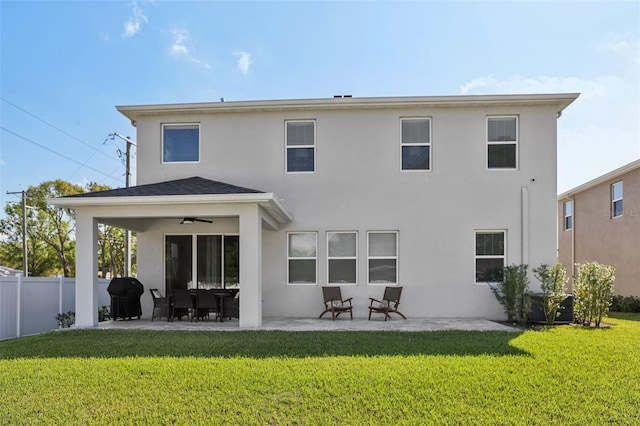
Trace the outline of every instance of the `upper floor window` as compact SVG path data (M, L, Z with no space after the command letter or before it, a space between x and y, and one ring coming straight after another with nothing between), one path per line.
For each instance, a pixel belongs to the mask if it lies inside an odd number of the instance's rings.
M431 121L430 118L413 118L409 119L401 119L402 170L430 170Z
M398 231L373 231L368 233L368 282L371 284L398 284Z
M288 284L316 284L317 280L317 232L291 232L287 234L288 238Z
M328 284L357 284L357 232L327 232Z
M286 172L315 172L315 121L286 121Z
M564 202L564 230L568 230L572 229L573 219L572 221L573 214L572 209L573 211L573 202L571 200Z
M162 161L166 163L173 162L198 162L200 150L199 143L199 124L167 124L162 126L162 142L163 146L162 155Z
M623 182L621 181L616 183L612 184L611 189L612 204L611 213L612 217L618 217L623 215Z
M517 163L518 127L518 118L515 116L503 116L499 117L487 117L487 169L517 169Z
M475 231L475 283L482 283L503 280L503 270L506 258L505 254L506 238L506 231Z

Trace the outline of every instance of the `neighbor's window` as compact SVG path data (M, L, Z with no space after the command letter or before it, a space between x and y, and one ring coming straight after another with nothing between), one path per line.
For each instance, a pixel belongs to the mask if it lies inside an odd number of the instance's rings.
M475 282L480 283L503 280L503 269L505 265L505 245L506 231L475 231Z
M163 147L162 162L195 162L199 161L199 124L173 124L162 126L162 139Z
M398 232L394 231L390 232L384 231L372 231L368 233L368 283L373 284L398 284Z
M517 163L518 127L518 118L515 116L508 116L504 117L487 117L487 169L517 169Z
M315 121L286 121L286 172L315 172Z
M409 119L401 119L402 170L430 170L431 119L429 118L413 118Z
M568 230L572 229L573 221L572 219L573 215L573 211L572 213L573 207L573 203L570 199L570 201L566 201L564 204L564 230Z
M287 234L288 238L288 284L316 284L317 280L316 268L317 258L317 232L292 232Z
M357 232L327 232L328 284L357 284Z
M618 217L623 215L623 182L622 181L615 183L611 186L612 202L612 207L611 211L612 213L612 217Z

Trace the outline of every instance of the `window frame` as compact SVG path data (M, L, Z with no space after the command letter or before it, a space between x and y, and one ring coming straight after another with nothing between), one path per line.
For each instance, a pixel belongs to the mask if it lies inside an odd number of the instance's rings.
M474 277L474 285L488 285L489 282L495 282L493 281L477 281L478 270L477 269L477 259L491 259L502 258L503 262L503 269L507 264L507 254L508 250L507 245L507 229L475 229L474 232L474 237L473 241L474 247L474 259L473 263ZM477 234L496 234L500 232L503 236L503 255L478 255L477 250Z
M294 174L315 173L317 166L317 127L315 119L288 119L284 121L285 157L285 174ZM288 145L288 127L289 123L313 123L313 145ZM313 148L313 170L302 170L300 171L296 170L290 171L289 168L288 154L290 149L308 149Z
M287 239L286 248L287 252L286 253L287 263L286 267L287 275L287 285L318 285L318 231L290 231L285 234ZM315 238L315 257L290 256L290 251L291 241L290 236L295 234L313 234ZM314 282L290 282L290 265L292 260L314 260L315 264L314 269Z
M519 170L519 144L520 140L519 135L519 115L488 115L485 120L486 124L486 134L485 132L486 146L485 150L486 158L485 166L487 171L508 171ZM489 141L489 123L491 119L505 119L507 118L511 118L515 119L515 140L511 141ZM515 145L515 163L513 167L490 167L489 162L489 147L493 145Z
M367 231L367 285L378 285L391 286L399 284L399 230L392 231L377 230L373 231ZM371 282L370 265L370 260L383 260L385 259L391 259L395 260L395 282ZM395 256L372 256L370 252L371 251L370 242L370 236L373 234L394 234L396 242L395 247Z
M610 185L611 191L611 218L618 218L624 216L624 188L623 181L619 181L614 183ZM621 194L619 198L615 198L615 187L620 184L620 192ZM616 206L618 202L620 205L620 210L619 214L616 214L617 211Z
M200 163L201 157L201 139L202 141L201 132L201 123L197 122L170 122L166 123L161 123L161 151L160 149L161 163L164 164L171 164ZM165 129L169 127L188 127L191 126L196 126L198 130L198 152L197 150L198 160L169 161L165 160Z
M564 223L564 229L565 231L572 230L573 228L573 200L568 200L563 203ZM566 207L570 207L569 209Z
M400 170L403 172L430 172L432 168L432 117L400 117ZM404 169L404 147L428 147L428 163L426 169ZM404 142L403 125L404 121L427 121L429 126L428 133L428 142Z
M326 268L327 278L327 285L358 285L359 270L358 263L358 231L326 231L326 242L327 264ZM340 282L334 283L330 282L331 272L330 274L331 266L331 260L351 260L355 261L355 282ZM352 234L355 239L355 252L353 256L330 256L330 234Z
M226 233L176 232L168 232L163 235L163 281L165 284L165 294L167 294L172 290L167 287L167 255L168 239L172 237L190 237L191 258L190 267L191 283L191 287L187 286L190 289L206 288L201 286L198 280L199 264L198 237L220 237L220 256L218 259L220 266L221 279L220 283L221 287L207 287L215 289L239 289L241 284L240 279L239 254L240 248L238 243L238 283L228 283L228 279L226 267L226 246L227 238L232 237L239 237L239 233Z

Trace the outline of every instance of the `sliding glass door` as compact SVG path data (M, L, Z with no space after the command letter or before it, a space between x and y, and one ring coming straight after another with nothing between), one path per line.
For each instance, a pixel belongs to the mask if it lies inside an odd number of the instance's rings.
M166 289L168 293L173 289L208 289L239 288L239 237L235 235L166 235L165 240L165 271ZM193 280L194 275L197 279Z

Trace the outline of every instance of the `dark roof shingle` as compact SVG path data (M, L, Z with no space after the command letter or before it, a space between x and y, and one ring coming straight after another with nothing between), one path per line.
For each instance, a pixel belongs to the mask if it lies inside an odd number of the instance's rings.
M262 191L238 186L222 182L207 179L199 177L188 178L175 180L150 184L140 185L103 191L91 192L67 196L62 198L112 197L133 197L156 196L191 195L227 195L234 194L265 193Z

